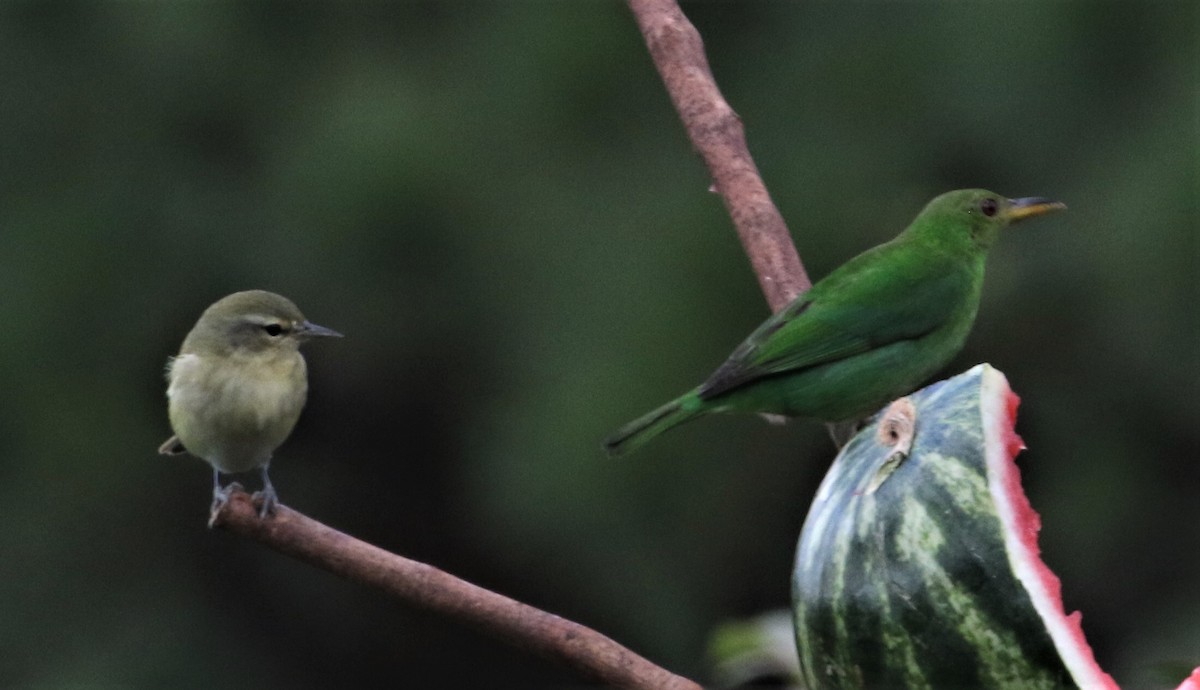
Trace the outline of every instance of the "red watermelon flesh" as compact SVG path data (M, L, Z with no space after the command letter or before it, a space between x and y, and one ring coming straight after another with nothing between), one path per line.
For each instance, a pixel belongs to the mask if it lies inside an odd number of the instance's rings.
M1022 488L1015 458L1026 447L1015 431L1016 413L1020 398L1010 388L1006 378L998 371L990 368L990 375L983 376L984 393L981 400L987 450L989 481L998 514L1006 527L1010 565L1028 592L1035 608L1041 616L1073 679L1083 688L1117 689L1115 681L1097 665L1081 626L1082 615L1078 611L1066 615L1062 601L1060 580L1041 559L1037 536L1042 526L1040 516L1032 507Z

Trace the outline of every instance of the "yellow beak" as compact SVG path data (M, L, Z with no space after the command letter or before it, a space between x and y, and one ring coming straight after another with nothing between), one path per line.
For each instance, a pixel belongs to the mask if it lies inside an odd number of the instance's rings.
M1016 222L1028 218L1067 209L1064 203L1040 197L1027 197L1010 200L1007 215L1009 222Z

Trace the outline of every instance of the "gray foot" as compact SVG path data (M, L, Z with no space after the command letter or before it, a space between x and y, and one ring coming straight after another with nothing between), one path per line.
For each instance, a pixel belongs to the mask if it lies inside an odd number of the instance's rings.
M260 519L264 519L269 515L275 513L275 507L279 505L277 494L272 486L268 485L262 490L253 494L252 498L255 503L261 502L259 510L259 515Z
M224 487L220 487L219 484L214 484L213 499L210 509L209 525L212 526L219 511L228 503L231 493L235 490L244 490L242 486L237 482L233 482Z
M260 474L262 479L263 487L261 491L254 494L253 498L257 501L261 500L261 504L259 512L260 519L265 519L268 515L274 513L275 506L279 505L277 494L268 476L268 465L263 465L260 469Z

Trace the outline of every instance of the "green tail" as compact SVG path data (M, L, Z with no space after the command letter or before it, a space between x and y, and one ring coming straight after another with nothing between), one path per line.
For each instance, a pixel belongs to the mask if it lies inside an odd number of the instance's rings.
M610 456L617 456L633 451L668 429L709 411L694 390L660 407L624 426L607 439L604 444Z

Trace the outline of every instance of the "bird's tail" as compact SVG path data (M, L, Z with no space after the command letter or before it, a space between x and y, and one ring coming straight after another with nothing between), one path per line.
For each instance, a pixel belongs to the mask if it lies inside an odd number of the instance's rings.
M604 444L610 456L620 455L633 451L668 429L710 411L701 402L694 390L654 410L622 427L607 439Z

